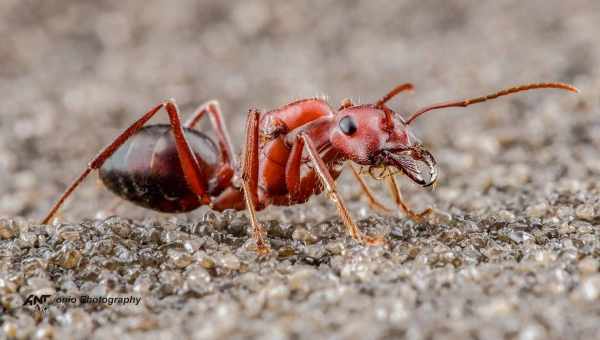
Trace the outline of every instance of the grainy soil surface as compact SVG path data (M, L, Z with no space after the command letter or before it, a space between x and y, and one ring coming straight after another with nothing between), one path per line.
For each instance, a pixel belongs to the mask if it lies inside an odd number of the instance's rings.
M35 338L165 338L359 339L391 337L413 339L600 339L600 43L600 2L595 0L472 1L174 1L42 1L4 0L0 2L0 254L0 337ZM401 178L404 194L417 210L433 205L437 211L424 223L411 222L400 213L388 216L371 211L348 173L338 184L361 228L371 234L386 234L386 246L362 247L346 234L333 205L321 196L305 204L286 208L272 207L258 215L267 227L274 253L261 259L253 252L245 213L216 213L204 208L186 215L164 215L123 202L112 210L113 198L92 176L70 199L53 225L38 224L53 201L98 150L148 108L173 96L186 114L208 99L219 99L234 140L240 151L247 108L271 109L300 98L325 95L335 107L346 96L359 103L373 102L397 83L413 81L417 91L401 96L390 105L405 114L433 102L480 95L514 84L541 81L568 81L583 90L577 95L555 90L532 92L463 109L432 112L417 121L413 130L439 160L440 180L435 190L424 190ZM80 303L80 296L141 297L140 304ZM46 303L25 304L30 295L52 295ZM380 197L385 197L384 185L370 180ZM77 303L57 303L57 297L75 297ZM166 122L164 113L155 121Z

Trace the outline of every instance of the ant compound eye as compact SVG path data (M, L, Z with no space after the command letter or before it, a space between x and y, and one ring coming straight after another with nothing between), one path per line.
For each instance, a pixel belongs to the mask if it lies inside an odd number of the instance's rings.
M346 135L350 135L354 134L357 130L357 126L354 120L351 116L346 116L342 118L341 118L339 122L339 127L342 132Z

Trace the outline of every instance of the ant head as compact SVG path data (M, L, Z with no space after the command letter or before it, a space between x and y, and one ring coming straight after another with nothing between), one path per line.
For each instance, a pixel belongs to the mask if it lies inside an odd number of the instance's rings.
M479 97L455 101L445 102L427 106L413 113L406 120L385 105L388 101L401 92L414 89L411 83L398 85L374 104L357 106L353 106L349 101L344 102L337 115L330 139L331 145L347 158L355 163L372 167L397 168L418 184L425 186L433 185L437 179L437 170L435 158L426 150L421 145L408 130L408 126L417 118L430 111L446 108L459 107L464 107L519 92L532 90L553 88L577 93L578 89L570 85L562 83L534 83L507 88L494 93ZM426 165L429 170L429 177L426 181L421 174L420 164Z
M435 159L422 146L409 130L407 125L401 116L393 111L384 104L379 102L375 104L345 107L337 113L330 140L332 146L350 160L358 164L373 167L391 167L400 170L415 182L423 186L433 185L437 178L437 171ZM429 168L429 178L425 179L422 175L419 163L423 163Z

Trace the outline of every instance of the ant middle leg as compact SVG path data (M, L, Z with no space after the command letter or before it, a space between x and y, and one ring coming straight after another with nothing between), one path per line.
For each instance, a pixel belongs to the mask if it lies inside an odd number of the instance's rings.
M112 156L117 149L121 146L147 123L158 111L164 107L167 112L176 143L177 154L184 173L185 179L189 187L199 198L204 205L210 203L210 198L201 179L201 173L199 165L185 137L182 125L179 116L179 112L175 103L173 100L167 100L153 108L136 121L118 136L96 156L89 162L87 167L83 171L69 186L61 195L41 223L46 225L52 218L64 202L92 171L100 168L108 158Z
M369 206L373 209L382 213L391 213L392 209L388 208L382 203L379 200L372 191L365 180L352 164L348 164L355 178L359 183L360 186L363 193L367 198Z
M265 240L266 232L263 227L258 221L256 215L256 206L258 202L258 182L259 160L259 124L260 112L254 109L249 111L246 128L246 143L243 161L242 172L242 185L246 207L248 211L252 228L252 235L255 240L258 254L268 254L271 250Z

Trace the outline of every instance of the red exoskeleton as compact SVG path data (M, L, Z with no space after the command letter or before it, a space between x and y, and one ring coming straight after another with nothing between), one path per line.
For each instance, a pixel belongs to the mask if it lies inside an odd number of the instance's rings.
M401 172L419 185L429 186L436 182L438 173L435 158L414 137L409 130L410 124L418 117L431 110L453 107L462 107L522 91L536 89L553 88L576 92L577 88L561 83L540 83L516 86L486 96L432 105L419 110L405 119L385 104L399 93L414 88L410 83L397 86L373 104L355 105L347 98L336 111L324 100L315 98L300 100L265 113L252 109L248 114L243 164L239 166L217 102L210 101L199 107L188 121L182 124L177 106L173 100L168 100L154 107L130 126L96 156L79 176L65 191L44 218L43 223L48 223L66 199L90 172L98 169L101 180L111 191L125 199L141 206L163 212L178 213L190 211L205 204L218 211L227 209L248 210L258 252L269 252L264 230L257 220L255 212L271 205L292 205L306 202L310 197L324 191L335 204L344 224L352 238L364 244L379 244L384 238L364 235L357 227L337 190L335 181L341 173L343 163L348 160L370 170L383 169L395 203L408 217L418 220L432 210L427 209L419 213L412 211L404 201L394 173ZM390 210L377 201L359 172L350 164L351 170L373 207L380 210ZM207 113L216 132L217 142L193 128ZM144 126L163 107L169 116L170 124Z

